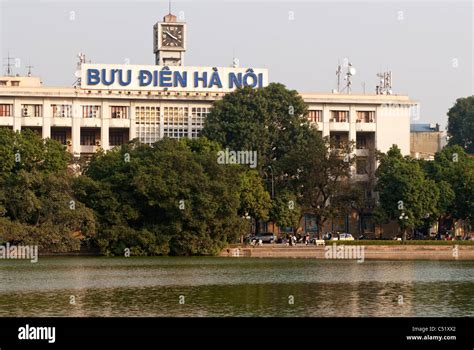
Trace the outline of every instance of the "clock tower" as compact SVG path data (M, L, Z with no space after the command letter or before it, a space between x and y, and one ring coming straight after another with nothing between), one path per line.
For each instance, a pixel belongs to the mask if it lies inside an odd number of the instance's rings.
M184 54L186 50L186 22L177 22L177 17L170 13L164 17L162 22L157 22L154 26L153 32L154 42L155 64L165 66L180 66L184 65Z

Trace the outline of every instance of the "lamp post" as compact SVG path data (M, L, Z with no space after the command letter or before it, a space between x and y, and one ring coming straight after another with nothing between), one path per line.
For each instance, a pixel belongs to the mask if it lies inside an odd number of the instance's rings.
M403 212L402 212L399 218L400 222L400 226L403 227L402 241L403 243L406 239L406 226L405 228L406 220L410 219L409 218L408 215Z

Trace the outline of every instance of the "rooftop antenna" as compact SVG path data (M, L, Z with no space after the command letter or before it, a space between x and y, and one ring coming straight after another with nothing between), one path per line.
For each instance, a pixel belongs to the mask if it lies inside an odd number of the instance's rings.
M10 62L16 58L10 56L10 52L8 50L6 61L7 59L7 63L3 65L7 67L6 73L7 71L7 76L12 76L13 74L13 69L12 71L13 64Z
M32 75L31 69L35 67L33 66L32 66L29 64L25 67L29 69L28 70L27 76L29 77L33 76Z
M379 85L376 86L376 94L379 95L391 95L392 93L392 72L390 71L385 71L387 72L383 72L376 74L379 79Z
M347 69L346 76L345 74L344 80L346 80L346 85L344 89L346 90L349 95L351 93L352 79L353 76L356 75L356 71L357 72L354 66L349 62Z
M338 60L338 64L336 72L337 78L337 92L340 92L340 77L342 72L342 68L340 64L340 60Z
M171 0L169 0L169 14L171 14Z

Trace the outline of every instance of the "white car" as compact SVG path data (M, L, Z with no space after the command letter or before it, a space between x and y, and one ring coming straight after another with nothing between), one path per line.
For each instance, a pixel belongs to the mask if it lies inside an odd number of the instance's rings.
M343 234L339 234L339 240L344 241L350 240L350 241L354 240L354 238L351 234L345 233L341 233Z

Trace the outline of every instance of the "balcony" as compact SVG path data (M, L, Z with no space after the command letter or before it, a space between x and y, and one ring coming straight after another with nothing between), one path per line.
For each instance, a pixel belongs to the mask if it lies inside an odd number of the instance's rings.
M356 149L356 156L359 157L368 157L369 155L369 149L367 148L360 148Z
M0 116L0 126L13 126L14 122L14 118L12 117Z
M21 125L24 126L42 126L43 124L43 118L39 117L23 117L21 121Z
M331 119L329 125L330 132L331 131L343 131L348 132L350 127L349 124L349 122L345 121L338 121L335 119Z
M92 127L97 128L101 127L101 125L102 123L100 118L84 118L82 119L81 120L80 127Z
M356 132L375 132L376 130L376 123L374 122L356 122Z
M114 128L129 128L130 126L130 120L128 119L123 119L112 118L109 122L109 127Z
M100 148L100 146L94 145L81 145L81 153L93 153L97 152Z
M72 127L72 118L64 117L53 117L51 121L51 126L66 127Z

